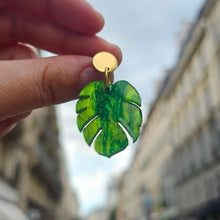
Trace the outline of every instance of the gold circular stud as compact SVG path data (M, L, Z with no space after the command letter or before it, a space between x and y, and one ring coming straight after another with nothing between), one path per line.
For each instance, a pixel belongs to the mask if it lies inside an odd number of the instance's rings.
M106 71L106 67L108 70L108 72L113 72L118 66L118 62L116 58L113 54L106 52L100 52L96 54L93 58L93 64L95 68L99 71L105 73Z

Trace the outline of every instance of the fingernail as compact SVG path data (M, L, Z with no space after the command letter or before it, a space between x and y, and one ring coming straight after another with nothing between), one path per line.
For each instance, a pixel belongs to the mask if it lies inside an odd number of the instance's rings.
M8 132L9 132L14 129L17 125L17 123L16 123L12 125L11 126L8 130Z

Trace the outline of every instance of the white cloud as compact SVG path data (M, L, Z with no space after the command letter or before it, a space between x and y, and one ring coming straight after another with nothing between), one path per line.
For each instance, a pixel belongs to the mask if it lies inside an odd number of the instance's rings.
M77 145L78 147L80 142L78 140L78 145L76 139L75 142L70 142L66 144L64 148L65 150L66 155L68 158L68 159L72 158L70 159L74 159L78 152Z
M88 211L91 211L91 206L90 209L85 205L89 203L94 203L94 205L102 205L104 202L105 196L106 194L105 187L107 183L109 177L106 174L101 168L94 173L90 173L78 175L77 177L72 178L72 183L77 190L78 193L80 198L80 203L84 205L82 210L81 210L84 215L88 213ZM86 206L87 210L85 208Z
M128 167L131 161L131 159L135 150L135 145L131 144L124 150L124 151L114 156L113 161L114 159L112 171L112 176L120 176Z

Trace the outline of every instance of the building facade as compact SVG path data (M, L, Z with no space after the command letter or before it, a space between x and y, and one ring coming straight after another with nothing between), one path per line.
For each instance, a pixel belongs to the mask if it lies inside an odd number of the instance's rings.
M30 219L37 220L57 220L63 219L72 220L77 218L77 209L78 211L76 198L70 187L66 171L65 163L62 151L58 139L58 132L54 107L49 107L36 110L26 119L19 123L13 131L0 140L0 172L1 178L14 188L18 193L18 205Z
M103 220L107 219L106 210L106 208L104 207L102 208L100 208L93 211L86 217L86 220L99 220L103 219Z
M220 31L219 25L220 21L220 1L208 0L199 15L198 21L194 27L188 40L183 47L179 61L167 86L165 93L169 102L171 118L170 125L171 137L170 142L173 148L173 171L175 191L175 203L179 207L180 217L184 219L216 219L220 218L220 180L219 176L220 168L220 96Z
M199 14L197 20L189 32L188 36L183 44L176 66L172 70L167 73L148 115L148 119L144 127L139 145L131 167L122 178L118 209L118 220L165 219L182 219L186 220L199 219L209 219L218 220L220 217L220 25L220 0L207 0Z
M168 76L165 81L161 84L159 94L151 108L148 117L147 123L144 125L137 150L132 163L128 171L123 176L120 183L120 194L118 208L117 212L118 220L136 220L149 219L153 213L159 212L164 205L165 199L170 202L172 195L168 193L168 198L163 196L162 188L162 182L165 187L165 181L161 182L161 176L166 170L162 168L165 167L165 163L169 160L172 154L172 147L169 142L170 137L168 128L169 126L170 118L167 101L164 97L163 92L168 79ZM167 177L166 186L172 187L167 183L171 182Z
M109 220L115 218L115 213L118 202L119 188L119 178L115 176L110 182L108 185L107 196L106 213L106 220Z

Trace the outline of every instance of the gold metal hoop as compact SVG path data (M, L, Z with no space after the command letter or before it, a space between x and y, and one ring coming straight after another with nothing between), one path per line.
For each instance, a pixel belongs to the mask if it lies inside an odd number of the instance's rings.
M109 88L109 84L111 84L111 81L110 76L109 67L105 67L105 79L106 87Z

